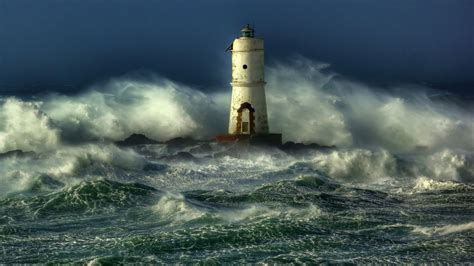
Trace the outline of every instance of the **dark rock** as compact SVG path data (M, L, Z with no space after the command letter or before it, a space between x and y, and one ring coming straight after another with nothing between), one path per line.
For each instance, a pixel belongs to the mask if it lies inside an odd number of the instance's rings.
M116 141L115 144L119 146L132 146L148 144L159 144L160 142L150 139L144 135L140 134L133 134L124 140L120 141Z
M186 146L195 145L199 143L199 141L188 137L178 137L169 140L164 143L168 145L169 146Z

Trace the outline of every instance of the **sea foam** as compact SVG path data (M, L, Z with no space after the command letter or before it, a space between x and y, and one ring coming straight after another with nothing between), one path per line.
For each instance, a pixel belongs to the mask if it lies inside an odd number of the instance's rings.
M470 222L461 224L451 224L443 226L431 227L415 226L413 230L414 233L418 233L427 235L431 236L432 235L445 235L464 232L474 230L474 221Z

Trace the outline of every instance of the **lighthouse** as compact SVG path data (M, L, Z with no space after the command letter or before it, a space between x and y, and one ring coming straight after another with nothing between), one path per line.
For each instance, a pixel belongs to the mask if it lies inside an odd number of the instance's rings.
M231 82L232 90L232 95L229 114L228 134L216 137L218 141L245 141L250 143L281 144L281 134L270 134L268 120L265 90L264 69L264 40L255 36L254 28L247 24L240 32L240 37L236 38L226 50L231 52L232 56L232 78Z

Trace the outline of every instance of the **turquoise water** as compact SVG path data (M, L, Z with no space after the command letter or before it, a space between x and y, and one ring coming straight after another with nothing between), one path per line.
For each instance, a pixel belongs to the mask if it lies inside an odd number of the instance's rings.
M111 145L89 145L41 154L14 155L1 158L3 196L0 200L0 263L164 263L220 263L231 262L264 263L461 263L474 261L474 194L472 157L467 153L444 150L431 154L392 155L384 151L356 150L308 149L295 152L255 148L238 150L206 143L195 143L191 145L173 146L164 144L138 146L134 148L117 148Z

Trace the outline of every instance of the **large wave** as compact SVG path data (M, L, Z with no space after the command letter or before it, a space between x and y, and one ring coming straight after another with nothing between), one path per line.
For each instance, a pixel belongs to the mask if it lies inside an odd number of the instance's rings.
M221 121L225 115L221 113L212 99L200 91L166 79L156 77L150 81L143 81L131 80L125 77L112 80L101 86L94 86L87 91L77 96L66 96L52 95L46 98L41 108L55 123L61 130L63 138L68 141L113 140L123 139L133 133L140 133L157 140L165 140L182 136L192 136L198 138L203 138L211 135L215 127L214 123Z
M435 101L428 97L429 88L390 88L392 93L349 80L329 71L329 66L300 58L285 64L281 63L269 67L267 71L267 94L270 125L273 132L282 132L285 140L300 142L314 142L325 145L335 145L339 147L381 148L396 152L408 152L424 150L455 149L474 150L474 115L452 103ZM122 139L133 133L141 133L159 141L181 136L188 136L196 138L210 138L214 135L225 131L230 93L230 87L215 93L204 93L194 88L159 77L143 81L125 76L94 86L79 94L71 96L52 94L30 101L13 98L4 98L0 103L0 153L17 149L28 151L39 151L51 149L60 143L72 143Z

